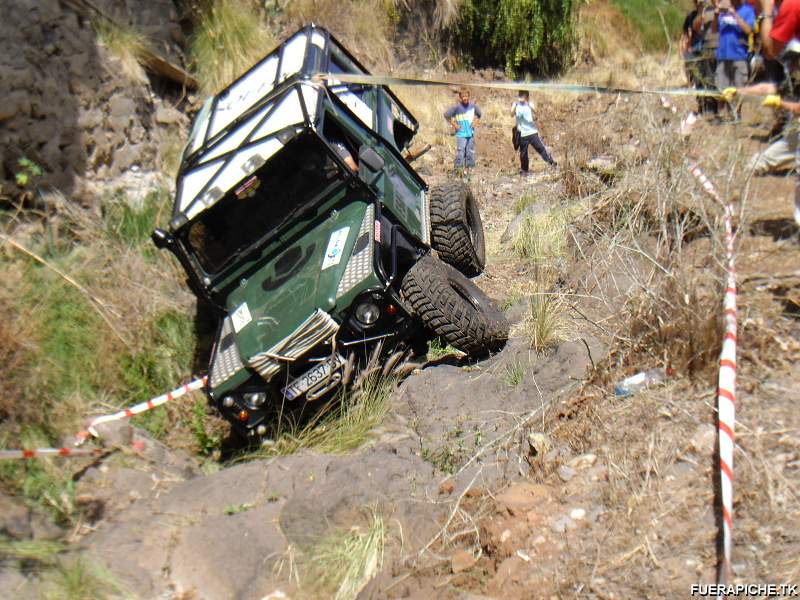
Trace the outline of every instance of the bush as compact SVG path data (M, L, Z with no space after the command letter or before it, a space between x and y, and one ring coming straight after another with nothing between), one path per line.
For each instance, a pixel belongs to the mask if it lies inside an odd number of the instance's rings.
M509 74L518 75L527 72L539 75L550 75L560 72L571 63L575 43L574 0L465 0L461 9L460 18L453 31L454 45L471 58L477 67L503 65Z

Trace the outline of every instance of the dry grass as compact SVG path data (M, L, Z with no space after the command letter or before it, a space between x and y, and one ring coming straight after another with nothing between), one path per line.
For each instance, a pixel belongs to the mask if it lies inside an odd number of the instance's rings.
M522 285L521 293L528 298L528 307L521 326L522 333L528 338L531 348L537 352L544 352L553 348L566 338L569 330L567 319L567 304L562 297L559 281L568 258L568 229L576 211L575 207L554 207L546 212L525 216L515 236L510 243L515 255L527 269L531 281ZM515 204L522 205L527 204L527 196L522 196Z
M354 526L345 531L334 531L315 544L303 550L300 565L302 576L301 589L305 597L312 598L326 597L335 600L354 600L367 583L379 572L383 563L386 532L383 519L378 513L370 510L365 527Z
M57 555L64 550L64 545L60 542L44 540L16 540L0 537L0 555L6 560L10 559L22 561L34 561L40 563L47 563L52 562Z
M185 140L182 132L175 128L170 128L160 135L158 151L158 162L162 173L171 179L175 179L179 170L183 152L185 145Z
M46 572L39 590L40 596L43 600L84 600L88 598L95 600L132 600L136 598L136 594L124 586L107 570L95 564L91 564L80 558L60 561L57 565Z
M392 17L396 9L395 3L390 0L294 0L285 7L285 16L291 28L297 28L312 22L327 28L357 57L369 68L384 69L395 62L390 41L392 26Z
M440 0L435 3L434 18L435 26L441 30L453 24L458 18L464 0ZM409 3L414 10L414 4L422 4L418 1Z
M721 210L704 197L684 164L684 142L671 127L664 127L657 113L640 103L635 114L639 116L633 126L639 133L639 145L635 152L645 160L627 161L623 147L613 142L620 173L613 182L597 184L589 190L579 187L575 193L590 195L592 209L579 226L582 233L580 252L586 255L585 292L602 298L618 323L617 343L609 365L628 366L638 371L649 364L670 364L684 374L705 376L705 370L713 365L719 346L718 304L722 285L722 248L718 237L712 242L701 240L688 244L697 237L720 231L715 219ZM728 160L736 159L737 148L730 145Z
M309 449L328 454L342 454L357 448L370 439L371 432L382 422L390 408L389 397L396 384L394 380L382 377L377 373L365 378L357 388L341 392L338 398L332 400L324 407L305 422L300 423L285 415L278 415L275 424L274 441L255 452L247 454L244 458L248 460L258 458L293 454L303 449Z
M523 323L525 333L532 349L538 352L544 352L556 346L565 339L567 330L566 313L567 306L558 293L544 290L533 292L529 299L530 304Z
M579 8L577 30L579 43L577 55L579 62L590 65L600 62L606 62L617 65L626 64L632 64L639 53L636 47L638 36L631 25L618 9L609 3L602 2L590 2Z
M120 61L120 73L136 84L146 84L148 80L141 63L142 54L149 44L147 37L133 28L110 22L104 19L98 19L94 24L98 42L108 50L111 55Z
M567 228L569 215L564 209L556 208L541 214L526 216L512 242L513 249L518 258L533 264L538 270L563 258L567 243Z
M214 0L200 15L193 34L189 41L188 55L192 68L200 83L202 92L207 95L212 95L225 87L246 71L257 61L273 49L275 40L270 30L265 24L262 11L254 0Z

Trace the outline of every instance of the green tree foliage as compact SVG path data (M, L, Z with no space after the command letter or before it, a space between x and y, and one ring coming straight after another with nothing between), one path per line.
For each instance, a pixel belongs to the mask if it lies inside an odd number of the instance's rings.
M465 0L461 8L460 17L454 28L454 44L474 61L475 66L503 66L509 74L518 75L527 72L539 75L548 75L558 73L570 63L575 43L574 9L579 0Z

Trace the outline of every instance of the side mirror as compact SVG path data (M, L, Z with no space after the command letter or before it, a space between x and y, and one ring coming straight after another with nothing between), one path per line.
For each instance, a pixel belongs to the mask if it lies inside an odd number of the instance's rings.
M156 228L151 235L151 239L156 247L161 250L166 248L168 249L173 246L175 241L173 235L165 230L158 228Z
M364 144L359 151L359 164L367 167L371 172L376 173L382 170L385 165L385 162L381 156L372 148Z

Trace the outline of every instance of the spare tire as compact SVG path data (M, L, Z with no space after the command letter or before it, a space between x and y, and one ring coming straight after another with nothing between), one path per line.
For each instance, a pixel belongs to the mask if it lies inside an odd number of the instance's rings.
M430 188L430 196L431 244L443 261L453 266L469 278L482 274L485 264L485 241L481 218L477 203L469 186L462 182L450 182Z
M509 329L504 315L482 291L459 271L428 254L420 259L409 271L402 282L401 289L404 298L425 326L448 343L471 356L482 356L501 348L508 339Z

